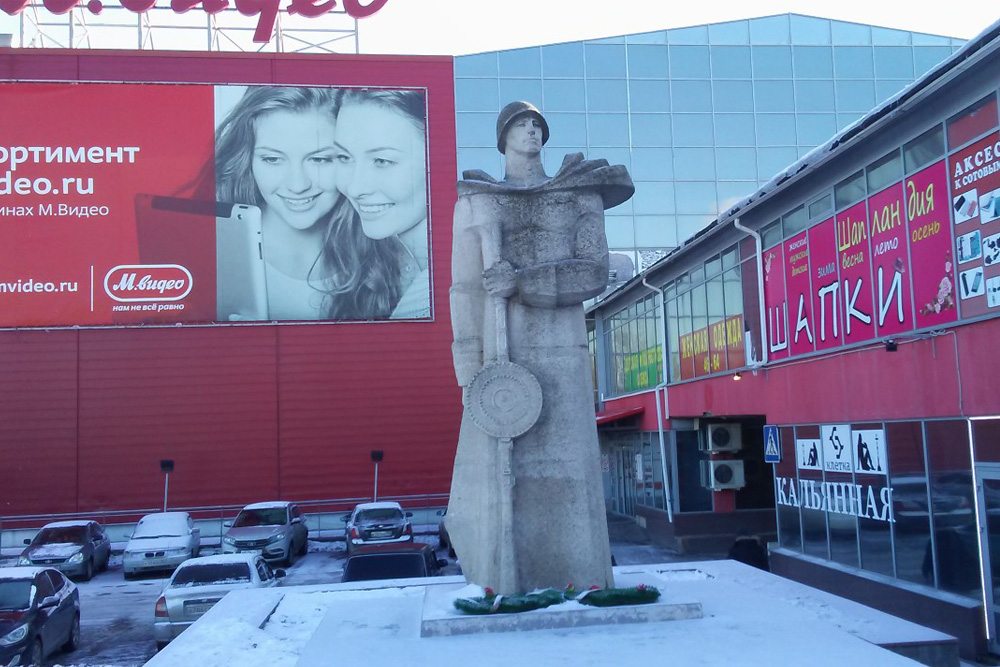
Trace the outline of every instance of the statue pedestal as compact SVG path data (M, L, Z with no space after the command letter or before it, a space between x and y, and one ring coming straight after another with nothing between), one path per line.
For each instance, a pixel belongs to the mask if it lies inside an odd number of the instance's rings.
M680 602L661 591L661 598L654 603L611 607L591 607L572 601L528 612L507 614L474 615L464 614L454 609L451 601L464 596L459 592L470 588L459 584L447 586L430 586L426 588L420 634L421 638L489 633L510 632L624 624L647 623L704 618L700 602Z

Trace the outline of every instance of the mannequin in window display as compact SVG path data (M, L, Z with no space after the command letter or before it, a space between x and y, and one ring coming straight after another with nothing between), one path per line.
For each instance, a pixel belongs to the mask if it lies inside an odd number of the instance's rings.
M454 216L453 279L451 290L454 365L458 382L464 389L465 404L447 518L448 531L468 580L506 595L546 587L613 585L594 408L594 394L582 302L601 293L608 283L608 251L604 228L604 211L629 199L635 190L626 169L600 160L584 160L582 154L567 155L555 177L546 176L540 155L550 128L537 108L526 102L512 102L501 111L497 123L497 148L506 158L506 176L501 182L478 170L464 172ZM480 421L482 409L497 411L500 419L534 409L525 432L499 437ZM536 406L517 389L502 388L503 374L511 367L536 380L541 392ZM499 507L511 507L506 519Z

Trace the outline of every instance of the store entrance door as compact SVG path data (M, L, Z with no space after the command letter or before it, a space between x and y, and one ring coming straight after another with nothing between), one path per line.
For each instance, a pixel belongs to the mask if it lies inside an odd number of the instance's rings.
M1000 626L1000 464L977 464L976 478L981 545L982 551L981 555L985 579L986 612L990 645L990 651L995 654L1000 654L1000 640L997 635L997 631Z

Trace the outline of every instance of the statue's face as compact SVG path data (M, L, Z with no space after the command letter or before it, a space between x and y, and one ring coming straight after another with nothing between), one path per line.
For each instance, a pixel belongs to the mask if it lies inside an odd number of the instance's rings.
M525 114L515 119L509 126L506 135L506 152L512 151L529 155L538 155L542 148L543 133L541 121L532 114Z

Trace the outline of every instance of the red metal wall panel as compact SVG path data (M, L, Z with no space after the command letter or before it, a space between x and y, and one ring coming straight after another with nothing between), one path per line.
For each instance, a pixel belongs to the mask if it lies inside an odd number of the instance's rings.
M100 329L81 332L80 357L80 504L82 508L148 508L162 505L164 480L158 463L162 459L174 459L176 468L170 479L170 503L175 506L233 504L277 496L277 427L275 348L273 328L267 327Z
M1000 411L994 380L1000 364L992 353L996 340L1000 339L1000 319L957 327L944 335L912 342L901 342L896 352L887 352L882 345L759 371L756 375L745 371L739 383L726 375L669 388L671 416L699 417L706 411L714 415L761 414L775 424L849 422L991 414Z
M73 511L77 509L77 352L77 331L53 332L10 332L0 337L0 429L0 515Z
M450 57L375 57L115 52L37 51L29 55L0 54L0 79L321 84L428 87L432 277L434 322L273 326L236 326L0 332L0 368L6 381L0 392L0 515L160 507L164 498L160 459L176 461L170 480L170 506L235 504L279 498L299 500L370 496L373 478L370 450L383 449L386 458L379 468L379 496L448 493L461 412L461 395L451 365L448 287L450 283L451 215L455 199L454 91Z

